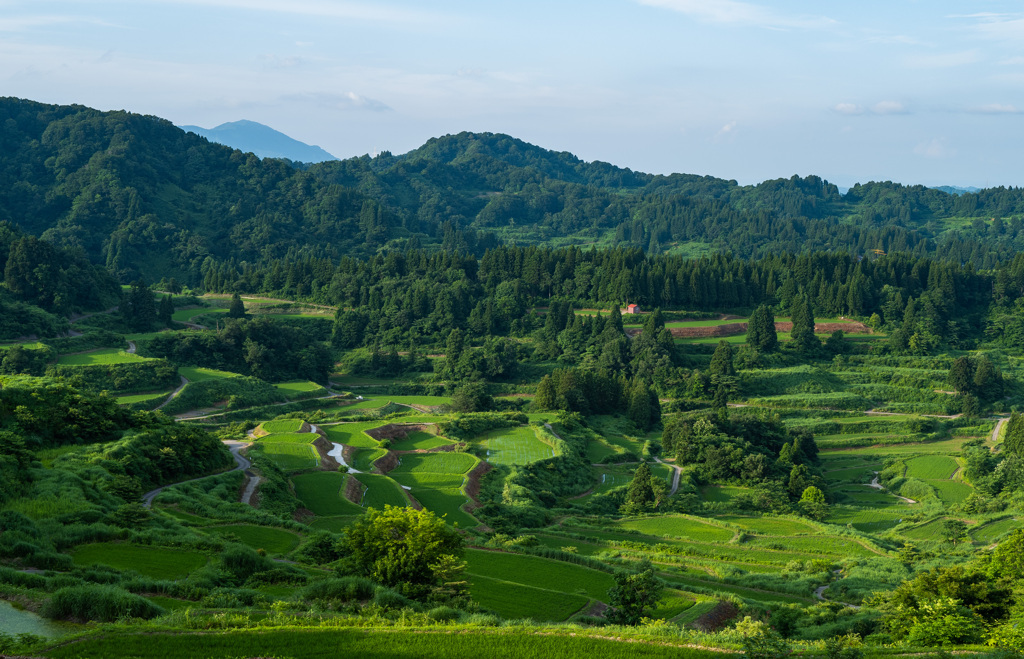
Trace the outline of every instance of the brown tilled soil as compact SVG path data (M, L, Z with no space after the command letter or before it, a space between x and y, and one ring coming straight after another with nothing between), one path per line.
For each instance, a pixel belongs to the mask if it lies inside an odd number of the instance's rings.
M385 439L393 440L406 438L409 432L420 431L436 434L436 424L388 424L377 428L365 431L366 434L378 441Z
M349 476L346 480L346 484L344 493L344 497L351 502L357 505L361 505L363 490L363 485L353 476Z
M313 512L307 509L303 508L299 508L294 511L293 516L293 520L301 523L307 523L312 520L316 516Z
M481 505L479 498L480 486L480 479L494 467L490 464L481 460L468 475L467 484L465 487L465 492L470 498L472 502L466 509L473 509Z
M668 328L673 338L704 338L732 336L745 333L748 328L747 322L741 322L723 325L699 327ZM852 321L837 323L816 323L815 328L815 334L830 334L839 329L846 334L866 334L872 331L862 323ZM792 328L792 322L775 322L775 328L777 332L790 332ZM640 329L632 329L627 332L632 336L640 333Z
M697 629L705 632L718 630L723 627L731 620L737 616L738 610L735 605L730 602L724 601L720 601L713 609L702 615L693 622L691 626Z
M394 451L389 450L386 455L379 458L373 462L373 466L383 474L386 474L398 466L399 462L398 454Z
M606 604L597 600L581 614L593 617L604 617L610 607Z
M318 435L316 440L314 440L313 445L317 450L320 457L320 465L319 469L325 471L337 471L340 465L335 458L327 454L333 449L333 444L322 435Z

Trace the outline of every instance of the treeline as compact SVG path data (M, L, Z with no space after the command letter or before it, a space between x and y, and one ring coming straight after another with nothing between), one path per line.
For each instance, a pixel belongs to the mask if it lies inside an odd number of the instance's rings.
M504 239L536 244L563 237L590 243L603 238L658 254L677 242L692 242L709 251L728 251L742 257L811 250L842 250L861 256L877 249L931 255L988 268L1024 247L1024 191L1000 188L962 195L886 182L855 186L846 196L818 177L779 179L748 187L713 177L686 175L654 176L546 150L499 133L463 133L436 138L406 155L355 158L300 167L286 161L255 158L180 130L165 120L123 112L101 112L79 106L56 106L9 98L0 100L0 220L9 220L58 246L86 253L125 283L173 276L190 287L200 286L207 261L250 261L266 266L276 259L295 261L309 255L335 261L343 255L371 256L379 251L419 247L479 255ZM937 219L972 216L977 222L948 230Z

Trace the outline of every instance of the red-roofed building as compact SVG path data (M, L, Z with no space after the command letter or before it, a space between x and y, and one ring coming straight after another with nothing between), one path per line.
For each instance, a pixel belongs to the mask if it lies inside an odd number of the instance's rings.
M640 307L636 304L629 304L624 312L627 314L637 314L641 313Z

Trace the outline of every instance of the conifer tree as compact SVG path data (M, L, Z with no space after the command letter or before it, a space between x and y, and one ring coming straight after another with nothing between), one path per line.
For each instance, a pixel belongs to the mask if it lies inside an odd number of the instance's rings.
M753 346L759 353L769 353L778 350L778 341L773 312L767 305L760 305L751 316L748 323L748 331L747 344Z
M551 410L556 408L556 393L554 383L549 375L545 375L541 380L538 386L533 403L535 408L541 410Z
M627 514L635 514L643 511L653 505L654 499L654 492L651 483L651 470L647 463L641 463L635 473L626 493L626 498L621 511Z
M228 317L233 318L243 318L246 316L246 312L244 304L239 294L236 291L232 296L231 302L228 311Z
M794 346L798 352L805 354L814 354L820 351L821 343L814 333L815 324L812 305L808 295L804 293L795 297L792 306L792 323L791 338Z

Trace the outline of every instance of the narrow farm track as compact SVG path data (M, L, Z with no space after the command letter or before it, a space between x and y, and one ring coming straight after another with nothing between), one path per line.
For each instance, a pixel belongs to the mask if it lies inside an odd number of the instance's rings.
M828 599L824 597L824 592L828 589L831 583L818 587L814 592L814 597L821 601L829 602L834 601L847 607L856 610L860 610L860 606ZM841 574L842 570L834 570L832 574L836 577Z
M887 491L879 482L879 472L873 472L875 476L871 483L863 485L882 491ZM888 492L889 494L910 504L914 504L918 503L917 501Z
M998 452L998 448L997 444L999 435L1001 431L1002 427L1008 420L1007 418L1000 418L997 422L993 430L991 437L992 446L991 449L992 452Z
M180 384L178 388L173 391L165 401L155 408L155 410L159 410L169 404L172 400L178 396L189 382L184 376L180 376Z
M134 341L128 341L128 347L126 351L127 354L136 354L137 347Z
M655 461L659 463L670 467L673 471L673 476L671 488L669 496L672 496L676 494L679 488L682 470L676 465L663 462L659 457L655 457Z
M233 412L240 412L246 410L227 410L201 416L187 416L189 412L184 413L176 416L176 420L198 420L214 418L226 414L228 411ZM331 394L327 396L303 400L324 400L340 398L343 394ZM279 403L274 403L265 407L282 406L294 403L295 401L287 401Z
M254 475L250 474L248 470L251 466L251 462L240 453L243 449L249 446L249 443L232 440L225 440L223 443L228 447L235 461L236 466L230 470L165 485L148 492L142 496L143 507L150 508L154 499L167 488L176 486L187 483L199 481L208 478L240 470L246 470L246 474L250 479L250 485L253 479L259 479ZM247 492L250 488L247 485ZM251 498L251 491L249 494Z

